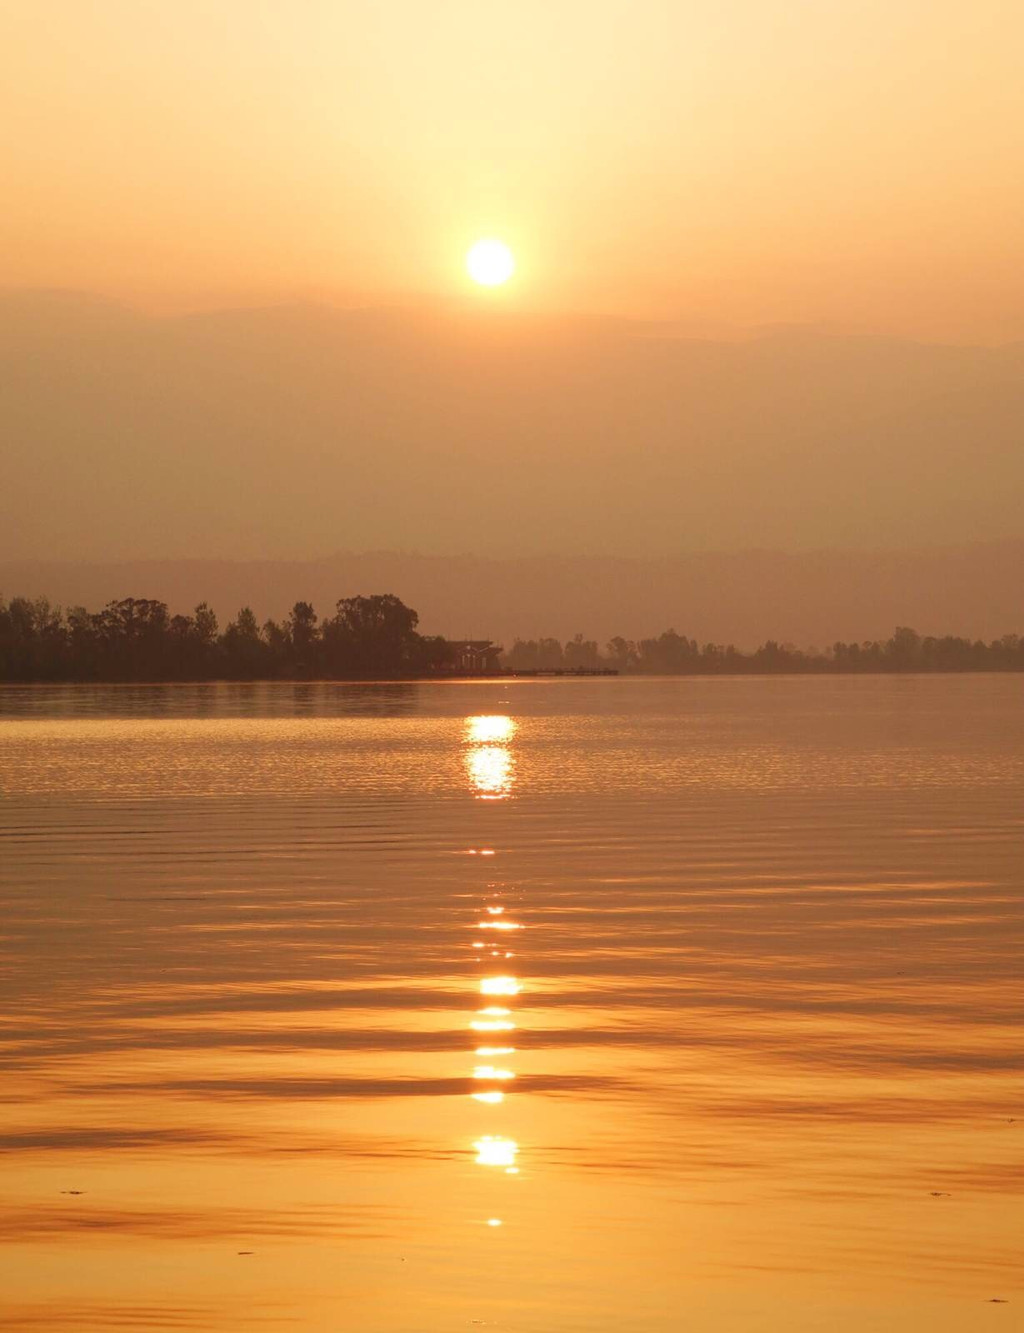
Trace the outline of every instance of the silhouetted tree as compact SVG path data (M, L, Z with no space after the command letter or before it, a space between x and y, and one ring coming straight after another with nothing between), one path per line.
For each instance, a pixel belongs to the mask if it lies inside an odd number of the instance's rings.
M607 657L608 665L614 669L626 672L634 669L639 659L638 649L636 643L632 641L628 641L620 636L616 636L607 643Z
M391 593L340 599L336 605L336 614L323 626L323 643L325 660L333 674L355 676L373 676L404 673L413 667L419 657L418 614Z
M111 602L93 618L97 636L99 670L105 679L144 680L166 678L170 620L166 604L157 600L128 598Z
M922 663L922 640L915 630L905 627L898 627L885 646L885 651L897 670L913 670Z
M286 637L290 649L291 673L301 677L314 675L317 664L318 637L316 627L318 617L311 604L301 601L294 604L289 619L286 631Z
M602 666L596 641L584 639L582 633L577 633L572 640L566 642L563 651L563 664L566 669L594 669Z
M271 667L271 652L268 644L261 636L256 618L250 607L242 607L234 621L230 622L221 639L221 643L227 675L234 678L255 679L267 673Z
M652 674L678 674L697 671L698 647L696 641L679 634L675 629L669 629L656 638L642 639L636 646L636 671Z

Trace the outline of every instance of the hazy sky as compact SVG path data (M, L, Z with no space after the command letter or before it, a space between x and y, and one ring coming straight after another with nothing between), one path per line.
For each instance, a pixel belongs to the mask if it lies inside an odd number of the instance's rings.
M1024 78L1024 4L1014 0L550 0L391 0L0 0L0 133L4 183L0 227L0 285L84 288L158 307L289 298L304 292L369 303L450 300L501 302L524 310L670 317L706 327L814 320L935 339L996 341L1024 337ZM517 253L518 277L498 294L471 291L461 269L463 251L481 233L503 236Z

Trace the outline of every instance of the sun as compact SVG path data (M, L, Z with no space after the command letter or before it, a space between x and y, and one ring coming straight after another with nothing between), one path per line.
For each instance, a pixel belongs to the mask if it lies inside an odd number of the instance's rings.
M471 247L466 256L466 268L471 278L480 285L492 287L501 285L508 281L515 271L515 261L512 252L504 242L492 238L480 239Z

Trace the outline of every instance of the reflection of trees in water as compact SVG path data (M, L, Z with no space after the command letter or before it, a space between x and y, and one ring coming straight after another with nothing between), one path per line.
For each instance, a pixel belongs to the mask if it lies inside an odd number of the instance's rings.
M418 683L356 684L328 682L293 683L289 686L270 686L267 693L278 702L282 715L314 714L318 716L387 717L405 716L415 712L419 701L420 689ZM283 705L290 697L290 706ZM247 687L233 686L234 690ZM286 687L290 694L285 694Z
M139 718L158 719L183 718L402 717L417 713L421 689L417 683L355 684L332 682L208 682L199 684L165 683L148 685L70 684L47 686L6 686L0 693L0 717Z

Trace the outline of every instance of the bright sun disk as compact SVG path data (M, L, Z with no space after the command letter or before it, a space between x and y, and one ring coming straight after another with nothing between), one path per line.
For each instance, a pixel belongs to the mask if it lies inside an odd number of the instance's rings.
M466 268L471 278L479 284L490 287L501 285L511 277L515 270L515 261L511 251L505 243L496 239L487 238L477 241L469 250L466 257Z

